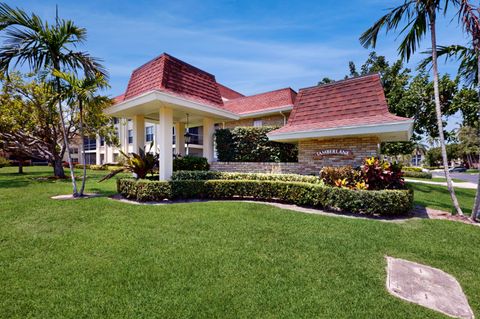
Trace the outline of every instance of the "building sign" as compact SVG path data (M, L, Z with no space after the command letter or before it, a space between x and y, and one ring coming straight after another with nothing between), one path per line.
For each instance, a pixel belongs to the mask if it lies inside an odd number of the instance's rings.
M343 149L324 149L318 151L314 153L313 159L321 159L325 157L332 156L341 156L347 158L353 158L353 154L352 151Z

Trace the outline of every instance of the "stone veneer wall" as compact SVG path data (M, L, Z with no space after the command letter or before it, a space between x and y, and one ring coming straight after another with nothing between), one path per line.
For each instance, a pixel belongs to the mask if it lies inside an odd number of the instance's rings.
M373 135L369 137L333 138L331 139L299 141L298 145L299 151L298 162L294 163L238 162L215 162L211 163L211 170L215 171L236 172L267 173L292 173L308 175L311 174L318 174L322 167L327 166L346 166L344 165L358 166L362 164L364 158L378 155L379 145L379 139ZM340 155L332 155L326 156L321 159L314 159L316 152L325 149L337 149L348 150L352 152L352 156L348 158Z

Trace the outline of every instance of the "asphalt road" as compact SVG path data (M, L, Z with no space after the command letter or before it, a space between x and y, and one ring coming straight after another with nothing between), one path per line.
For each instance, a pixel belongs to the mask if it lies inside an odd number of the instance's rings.
M450 173L450 175L452 176L450 177L477 184L478 182L478 174L471 174L455 172ZM445 177L444 173L441 171L435 171L431 173L433 177Z

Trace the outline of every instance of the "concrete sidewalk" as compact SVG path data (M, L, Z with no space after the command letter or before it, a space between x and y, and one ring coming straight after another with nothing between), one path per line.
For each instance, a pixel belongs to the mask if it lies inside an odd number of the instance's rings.
M425 180L426 181L416 180L405 178L405 180L406 182L417 183L427 184L443 186L447 187L447 183L445 182L437 182ZM461 188L472 189L476 189L477 187L477 185L473 183L467 182L452 182L454 187Z

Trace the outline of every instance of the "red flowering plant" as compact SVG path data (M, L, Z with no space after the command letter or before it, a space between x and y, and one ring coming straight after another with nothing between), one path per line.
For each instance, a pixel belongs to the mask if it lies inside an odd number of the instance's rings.
M403 174L401 170L401 165L395 162L391 163L384 161L374 157L365 159L363 167L362 165L363 178L369 190L396 189L401 189L405 188L405 183L403 178Z

